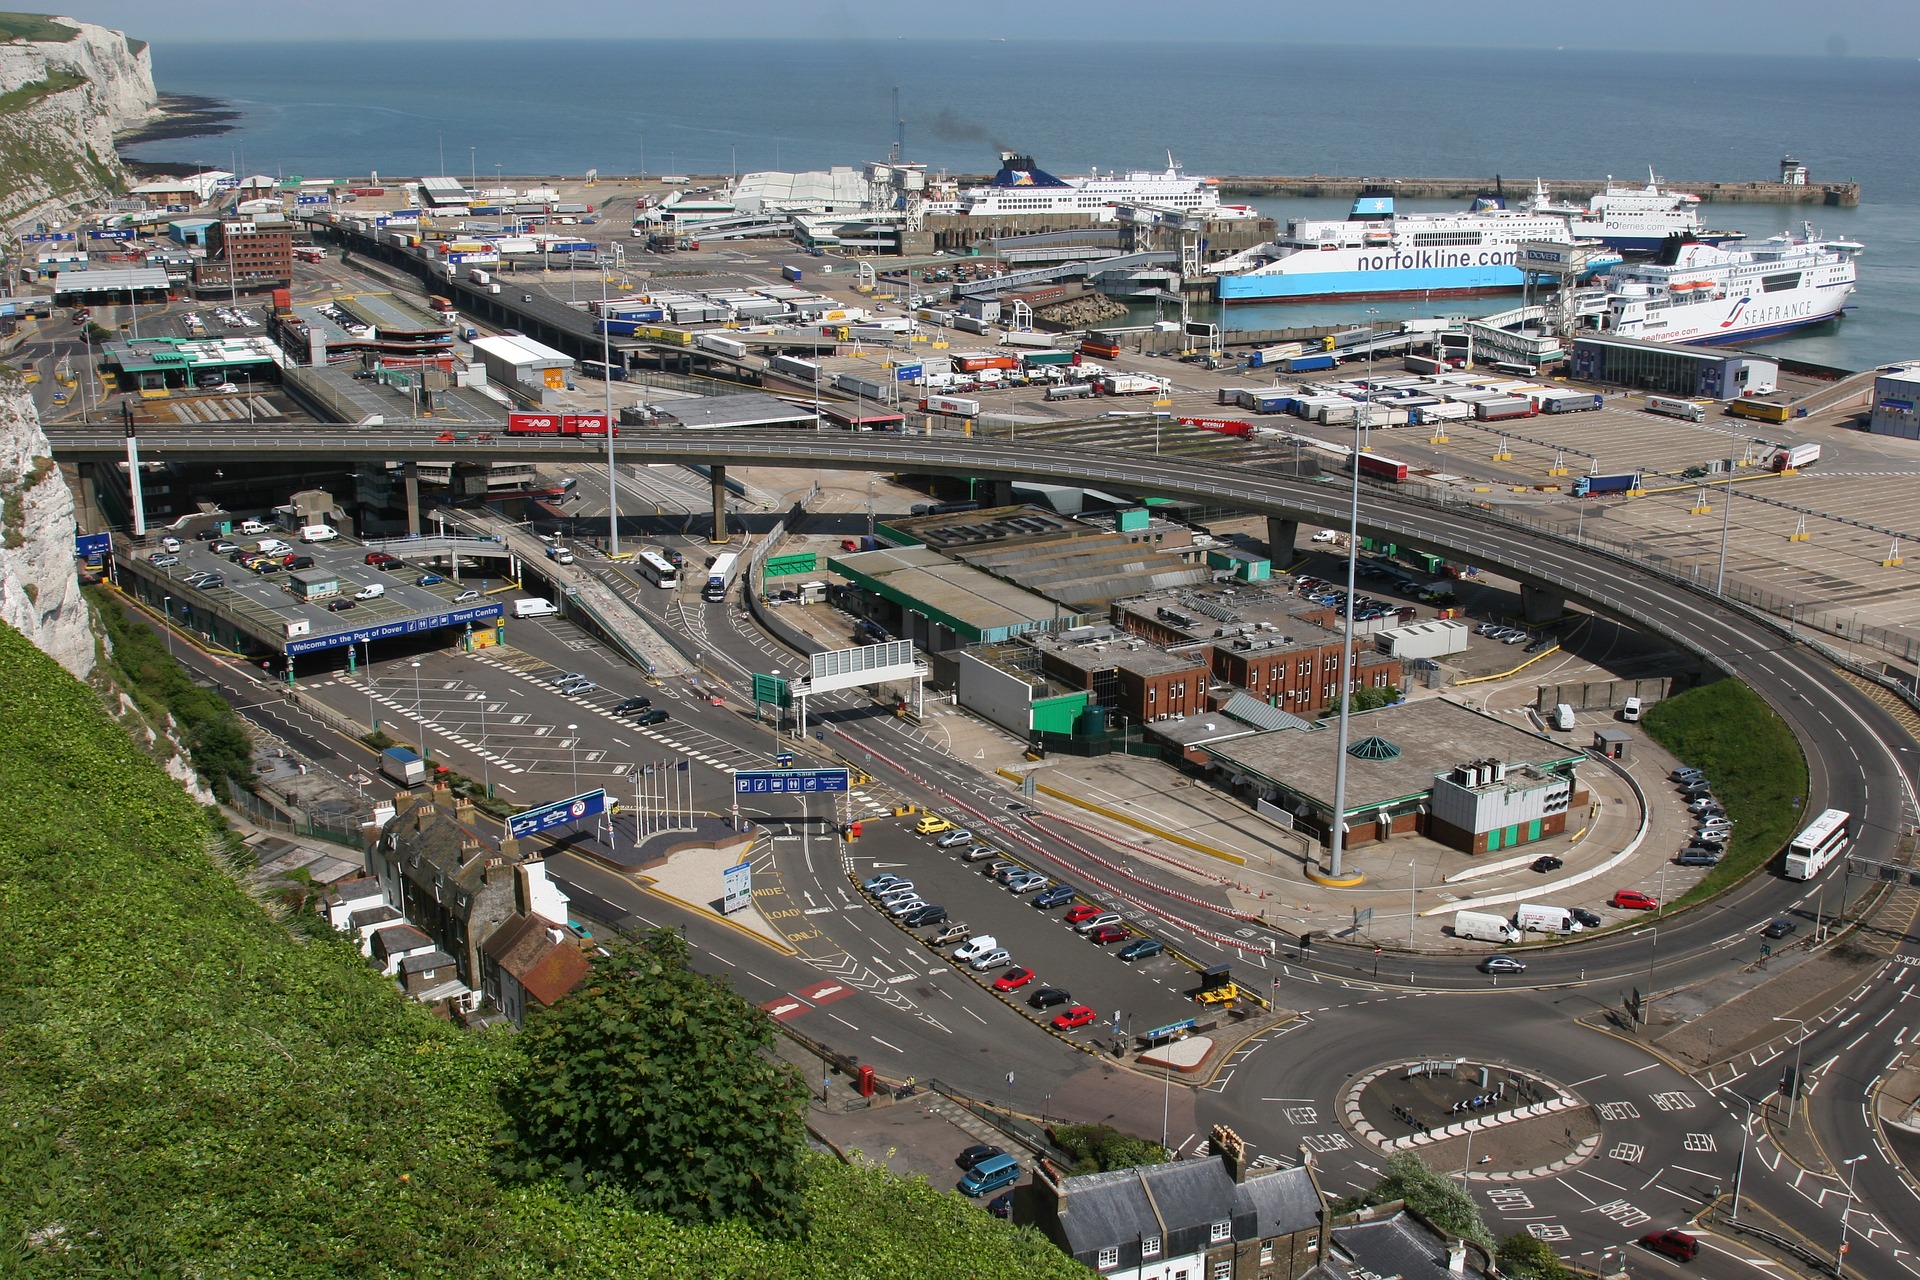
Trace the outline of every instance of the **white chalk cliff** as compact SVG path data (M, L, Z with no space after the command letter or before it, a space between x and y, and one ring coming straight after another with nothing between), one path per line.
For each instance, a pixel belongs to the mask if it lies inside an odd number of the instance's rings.
M75 516L72 495L55 463L27 388L16 371L0 370L0 621L10 624L74 675L85 679L95 666L95 644L88 609L81 595L75 567Z
M114 134L140 123L157 105L149 46L118 31L68 18L50 20L75 31L67 40L12 40L0 44L0 95L17 95L15 106L0 116L0 225L52 217L75 205L92 205L125 184L125 173L114 151Z

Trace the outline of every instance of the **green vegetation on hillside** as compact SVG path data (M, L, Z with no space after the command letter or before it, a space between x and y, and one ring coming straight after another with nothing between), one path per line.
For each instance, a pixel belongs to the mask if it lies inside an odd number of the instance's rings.
M105 714L97 697L10 629L0 626L0 767L12 812L0 832L0 1063L0 1273L16 1276L427 1277L496 1280L566 1275L657 1280L780 1277L784 1280L879 1280L883 1277L1070 1278L1085 1272L1031 1232L1016 1231L948 1192L810 1154L800 1158L807 1234L794 1240L773 1239L741 1220L685 1227L606 1192L574 1193L560 1177L509 1186L492 1173L497 1137L508 1128L501 1087L527 1068L520 1036L463 1032L406 1001L345 942L313 924L281 925L236 886L217 858L231 841ZM703 1082L690 1072L671 1087L696 1091Z
M1056 1126L1051 1135L1056 1145L1073 1158L1072 1174L1083 1174L1166 1162L1168 1152L1157 1142L1128 1135L1106 1124Z
M1701 901L1730 887L1764 865L1792 838L1807 814L1808 769L1800 747L1788 725L1745 684L1725 678L1653 704L1642 717L1647 733L1681 761L1704 770L1715 793L1736 823L1734 836L1722 861L1675 904Z
M76 72L62 69L54 71L44 79L23 85L5 94L0 94L0 116L10 114L52 95L86 84L86 77Z
M117 681L151 722L158 724L169 714L178 725L195 770L218 799L228 799L230 780L245 784L252 781L251 740L244 724L217 691L197 685L188 671L173 658L162 637L130 616L120 594L104 587L87 588L112 647L106 661Z
M1495 1242L1470 1195L1448 1175L1434 1170L1413 1152L1403 1151L1390 1155L1385 1162L1386 1173L1371 1189L1338 1202L1334 1211L1341 1213L1402 1200L1407 1207L1439 1231L1467 1239L1491 1250Z
M76 27L53 21L49 15L10 12L0 12L0 40L21 40L52 43L62 43L72 41L80 33Z

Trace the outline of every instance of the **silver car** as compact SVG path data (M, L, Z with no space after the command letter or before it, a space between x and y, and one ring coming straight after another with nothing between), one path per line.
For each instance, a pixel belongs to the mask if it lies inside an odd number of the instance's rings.
M886 906L888 914L895 917L901 917L928 905L924 900L917 895L907 895L889 901Z
M1105 925L1118 925L1123 923L1121 916L1114 912L1103 912L1086 919L1074 926L1077 932L1085 934Z
M984 972L1011 964L1011 954L1006 948L994 948L980 955L970 963L970 968L979 972Z

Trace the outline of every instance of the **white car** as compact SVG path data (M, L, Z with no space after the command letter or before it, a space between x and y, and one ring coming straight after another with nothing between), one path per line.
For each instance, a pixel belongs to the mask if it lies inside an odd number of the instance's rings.
M1074 926L1077 932L1085 934L1106 925L1118 925L1123 923L1122 919L1118 913L1112 912L1102 912L1087 919Z
M1322 530L1312 535L1311 542L1317 544L1329 544L1337 542L1339 538L1338 532L1331 530Z
M353 599L357 601L367 601L383 597L386 591L385 584L376 583L367 585L353 595Z

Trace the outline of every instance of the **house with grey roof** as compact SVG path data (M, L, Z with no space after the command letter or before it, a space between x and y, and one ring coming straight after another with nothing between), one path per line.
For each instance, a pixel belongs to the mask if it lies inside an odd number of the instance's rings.
M1245 1143L1230 1129L1217 1125L1212 1136L1213 1156L1063 1178L1043 1160L1032 1183L1016 1196L1014 1218L1041 1231L1061 1249L1100 1276L1123 1280L1297 1280L1316 1268L1326 1247L1327 1222L1322 1195L1310 1166L1250 1170Z
M1330 1242L1306 1280L1376 1280L1380 1277L1394 1277L1398 1280L1480 1280L1494 1274L1493 1260L1481 1246L1441 1232L1399 1201L1356 1212L1333 1226Z

